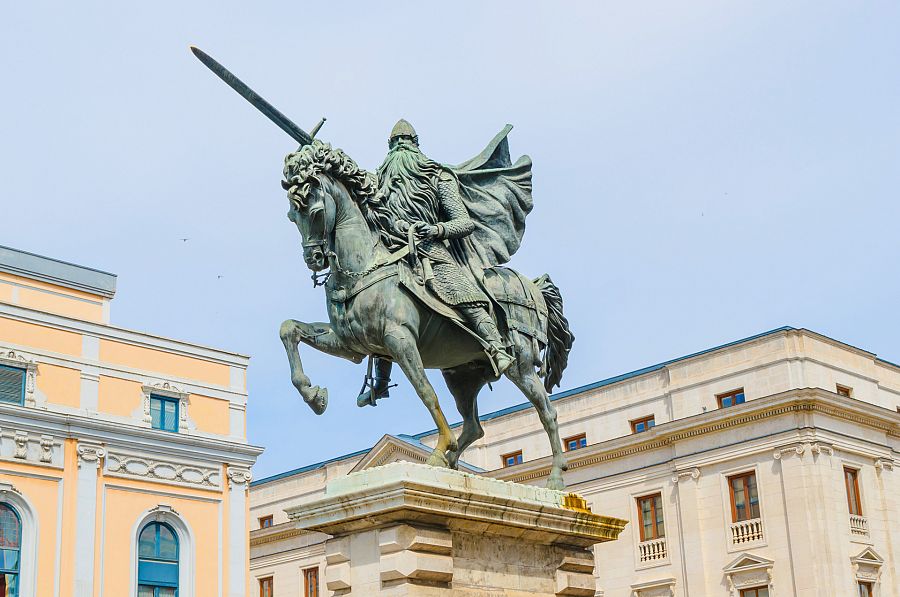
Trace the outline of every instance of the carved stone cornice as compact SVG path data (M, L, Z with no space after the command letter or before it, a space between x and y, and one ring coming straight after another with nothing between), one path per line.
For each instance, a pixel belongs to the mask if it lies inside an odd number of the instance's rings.
M106 449L102 445L79 441L76 450L78 458L78 463L79 467L83 464L98 466L100 462L106 455Z
M229 466L227 472L228 479L233 486L248 486L253 477L250 469L237 467L233 467Z
M110 451L106 464L106 473L110 476L157 481L203 488L221 489L221 468L213 466L206 466L192 463L176 462L151 456L127 454L116 451Z

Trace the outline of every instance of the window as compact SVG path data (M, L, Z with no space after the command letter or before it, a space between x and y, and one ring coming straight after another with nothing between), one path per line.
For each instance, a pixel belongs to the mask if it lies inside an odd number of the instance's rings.
M844 467L844 477L848 503L849 513L852 515L863 516L862 512L859 488L858 479L858 470Z
M571 451L576 450L580 448L586 447L587 443L585 434L581 434L579 435L567 438L563 441L564 447L566 451Z
M760 518L759 500L755 475L753 472L734 476L728 478L731 498L732 514L732 522L738 522Z
M757 588L742 589L740 593L740 597L769 597L769 592L768 587L755 587Z
M259 518L259 528L264 529L273 526L273 515L264 516Z
M642 542L665 537L665 532L661 494L656 494L648 496L637 498L638 515L640 522L640 537Z
M851 397L852 393L852 388L838 384L836 386L836 393L843 396L847 397Z
M22 531L21 521L16 511L6 503L0 503L0 597L17 597L19 593L19 565Z
M274 593L273 586L274 588L273 577L268 577L266 578L259 579L260 593L260 597L273 597Z
M633 433L638 433L646 431L655 426L655 418L652 414L651 416L635 420L630 422Z
M503 455L502 458L504 468L505 467L510 467L519 464L523 463L523 459L522 450L516 452Z
M156 429L172 432L178 432L179 406L179 400L175 398L151 395L150 399L151 421L151 426Z
M717 395L717 400L720 408L725 408L744 403L745 399L744 389L742 388L723 394Z
M26 370L14 367L10 367L5 365L0 365L0 402L24 405L25 390Z
M139 537L138 562L138 597L177 597L178 592L179 564L179 546L177 537L174 531L167 523L154 522L146 525L142 530Z
M859 597L874 597L874 590L873 583L860 581L858 583L858 591Z
M319 582L318 577L319 571L317 567L304 569L303 573L304 581L304 593L303 597L319 597Z

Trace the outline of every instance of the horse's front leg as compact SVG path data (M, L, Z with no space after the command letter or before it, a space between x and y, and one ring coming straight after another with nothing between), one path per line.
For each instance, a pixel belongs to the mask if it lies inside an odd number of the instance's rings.
M317 322L313 323L306 323L294 320L287 320L282 323L280 330L280 336L285 347L291 370L291 380L305 401L316 414L321 414L326 410L328 401L328 393L327 388L312 386L309 378L304 372L297 345L301 342L325 353L347 359L359 364L364 357L346 348L329 324Z

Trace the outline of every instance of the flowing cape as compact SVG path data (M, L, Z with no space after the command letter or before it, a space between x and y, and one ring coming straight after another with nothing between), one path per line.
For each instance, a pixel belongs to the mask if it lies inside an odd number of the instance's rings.
M518 249L524 234L526 217L533 209L531 159L527 156L522 156L513 164L510 158L507 136L513 127L507 124L479 155L457 166L446 166L458 179L461 198L475 224L474 232L460 243L451 243L454 256L473 270L485 268L506 263Z

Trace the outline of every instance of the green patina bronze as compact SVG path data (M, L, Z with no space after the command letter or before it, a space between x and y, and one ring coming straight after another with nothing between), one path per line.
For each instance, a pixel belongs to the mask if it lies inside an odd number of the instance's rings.
M289 197L288 218L295 224L302 239L304 259L315 285L325 287L329 323L286 320L279 331L290 362L292 383L317 415L327 408L328 390L313 385L303 369L298 347L301 342L323 352L359 363L369 356L369 373L356 403L373 406L388 395L392 363L400 367L431 414L438 431L438 441L427 463L455 468L462 452L484 434L478 416L477 395L485 385L505 375L533 404L549 437L554 458L547 486L562 490L566 465L549 391L560 383L574 338L563 314L561 293L546 274L532 281L504 265L520 246L531 204L531 161L526 155L511 163L507 138L512 127L507 125L477 157L455 167L433 161L420 150L416 131L405 119L398 122L389 136L389 154L376 172L365 171L341 150L319 140L305 132L207 55L192 47L195 54L222 79L301 144L298 150L285 156L283 185ZM424 370L440 369L464 422L458 439L452 432Z

